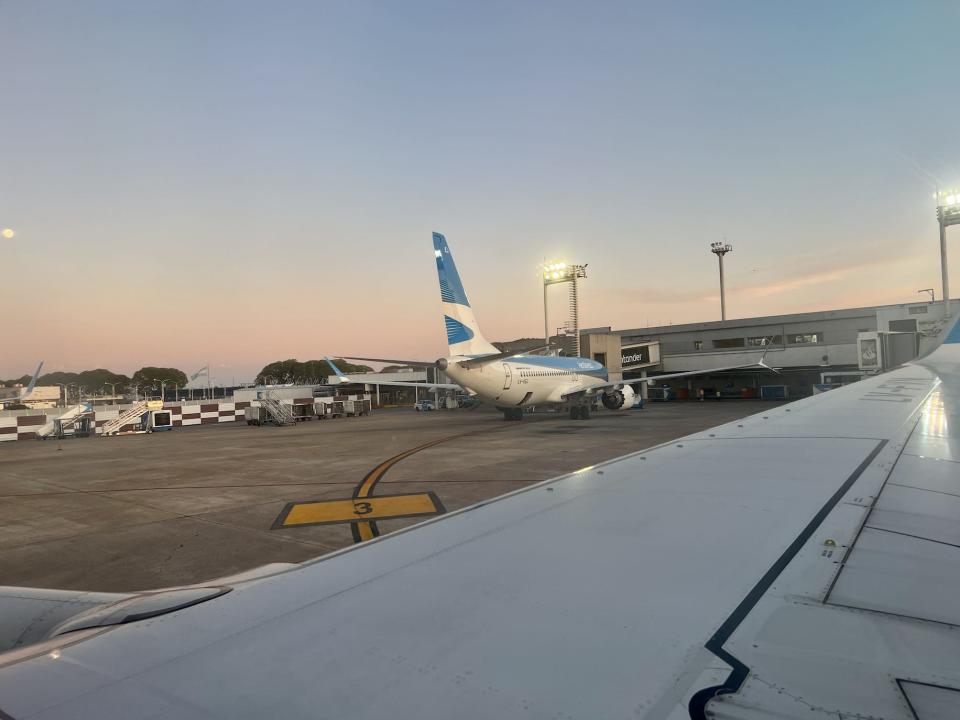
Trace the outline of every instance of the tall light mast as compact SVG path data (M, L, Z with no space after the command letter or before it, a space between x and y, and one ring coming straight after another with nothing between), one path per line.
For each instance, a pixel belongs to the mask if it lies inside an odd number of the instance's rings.
M721 316L722 320L726 320L725 298L724 261L724 255L733 250L733 246L727 243L721 242L711 243L711 252L717 255L719 263L720 293L721 305Z
M952 225L960 225L960 191L952 190L937 193L937 207L936 211L939 227L942 283L942 299L944 303L944 316L949 318L951 313L949 287L946 239L946 228Z
M586 264L580 265L563 262L545 262L542 268L544 296L544 320L545 342L548 346L550 341L548 311L548 286L567 282L570 286L569 307L570 319L567 325L571 330L573 340L571 349L575 356L579 356L580 350L579 323L579 301L577 281L581 278L586 278Z

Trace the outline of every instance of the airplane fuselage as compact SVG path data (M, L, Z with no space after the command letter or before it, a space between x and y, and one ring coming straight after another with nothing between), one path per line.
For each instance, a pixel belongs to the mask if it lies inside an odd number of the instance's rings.
M563 403L565 395L607 383L608 376L607 369L601 364L588 358L535 356L515 356L505 360L472 367L463 367L458 363L471 358L459 357L448 358L445 372L451 379L474 393L480 398L501 407L511 407Z

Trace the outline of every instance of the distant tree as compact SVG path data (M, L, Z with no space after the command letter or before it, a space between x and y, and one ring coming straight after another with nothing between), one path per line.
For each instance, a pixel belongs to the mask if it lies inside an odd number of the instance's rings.
M76 382L82 386L92 391L99 391L105 388L109 385L119 391L129 386L132 380L125 375L114 373L105 369L101 368L99 369L85 371L78 373Z
M362 364L354 364L348 362L342 358L337 358L332 361L344 374L355 373L360 373L373 372L373 368Z
M187 384L187 375L182 371L175 368L166 368L147 366L135 372L130 380L131 383L143 387L159 387L161 380L170 385L175 384L181 387Z
M256 384L322 384L332 372L325 360L312 360L301 362L294 359L273 362L263 367L256 377ZM364 365L357 365L349 363L342 359L333 359L336 365L344 374L368 372L372 372L372 368Z
M130 378L125 375L112 372L106 369L100 369L71 372L58 371L41 375L37 380L37 385L44 386L74 384L82 386L88 391L92 392L101 390L107 383L116 385L117 391L130 385ZM29 375L25 375L19 378L7 380L0 380L0 385L7 387L26 386L33 377Z
M388 373L407 372L413 369L409 366L401 365L389 365L382 368L380 372L383 373Z
M19 378L17 378L1 381L3 387L10 387L23 386L27 385L30 381L32 376L28 375L24 375Z
M38 385L73 384L78 382L79 373L58 371L45 374L38 378Z
M294 359L278 361L270 363L263 368L257 376L256 381L259 384L284 384L293 383L295 378L301 373L301 363Z

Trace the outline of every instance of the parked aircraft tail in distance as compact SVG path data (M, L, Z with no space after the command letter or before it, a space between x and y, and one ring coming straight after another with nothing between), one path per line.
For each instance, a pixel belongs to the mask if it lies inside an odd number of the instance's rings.
M41 361L23 393L21 394L20 399L21 401L27 399L32 393L39 377L43 366L43 361Z

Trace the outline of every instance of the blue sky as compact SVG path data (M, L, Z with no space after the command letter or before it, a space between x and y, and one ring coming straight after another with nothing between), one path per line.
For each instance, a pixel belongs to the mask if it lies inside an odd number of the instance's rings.
M598 3L40 2L0 5L0 224L18 230L2 257L28 272L0 285L7 327L19 338L0 352L0 377L26 372L42 356L52 369L213 364L218 379L247 378L271 359L351 352L430 358L445 351L432 259L430 231L446 232L478 317L491 340L537 335L543 326L536 264L549 256L590 263L583 294L583 324L623 327L714 319L718 315L715 262L708 243L725 238L736 247L728 259L729 313L744 316L913 300L919 287L940 287L933 188L960 184L953 118L957 115L955 34L960 7L951 3Z

